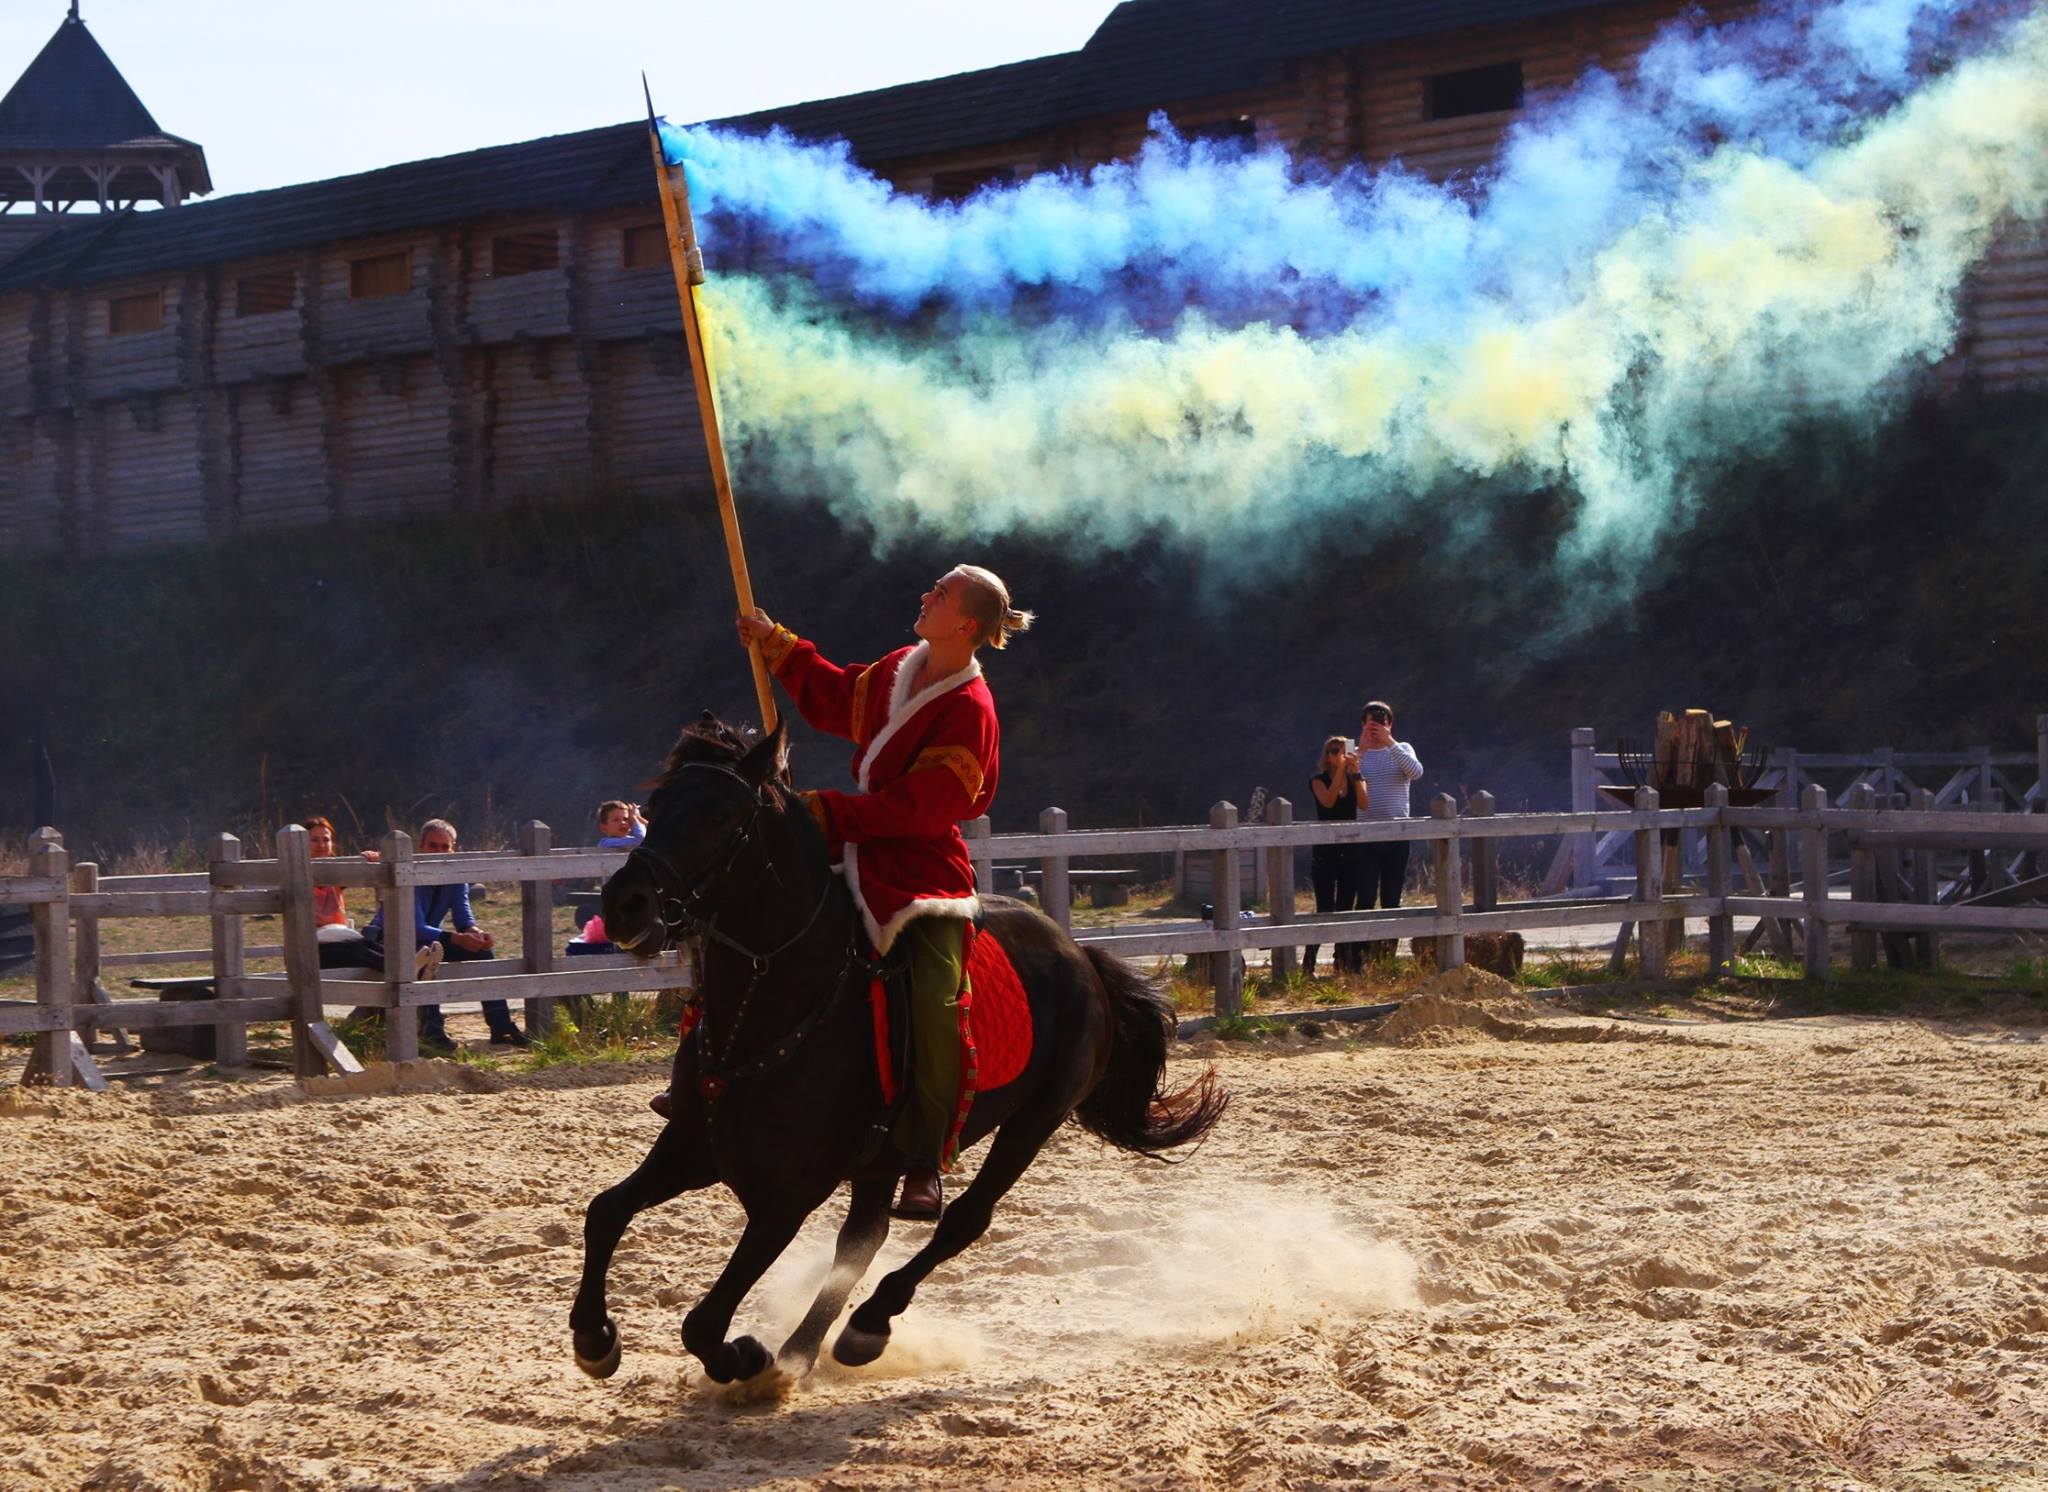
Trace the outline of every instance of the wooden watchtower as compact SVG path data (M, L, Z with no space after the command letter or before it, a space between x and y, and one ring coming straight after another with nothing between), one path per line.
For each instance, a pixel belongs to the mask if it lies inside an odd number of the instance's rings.
M164 132L82 21L77 0L72 0L66 19L0 102L0 263L76 210L122 211L146 202L170 208L213 189L201 145Z

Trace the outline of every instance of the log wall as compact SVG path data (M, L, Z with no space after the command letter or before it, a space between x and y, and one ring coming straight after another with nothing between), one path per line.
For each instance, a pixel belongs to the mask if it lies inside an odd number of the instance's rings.
M652 200L644 208L479 221L128 280L0 296L0 545L10 551L81 550L199 539L252 529L705 484L707 475L668 266L625 267L625 229L660 219ZM1266 89L1161 104L1184 131L1248 120L1257 140L1331 163L1399 164L1441 180L1471 175L1492 161L1515 112L1429 120L1425 94L1432 75L1498 62L1519 61L1528 103L1559 92L1595 64L1624 76L1677 6L1668 0L1633 0L1528 23L1429 36L1397 45L1322 54L1284 64ZM1940 372L1956 385L1999 387L2048 380L2048 247L2038 229L2004 234L1965 289L1960 346ZM985 173L1018 175L1127 157L1144 141L1150 110L1132 110L993 146L879 164L901 189L923 193ZM523 273L495 273L494 240L507 233L556 235L557 264ZM351 298L352 260L402 253L411 283L394 294ZM150 291L163 295L162 327L116 335L107 324L110 299ZM244 278L269 278L270 300L251 303L239 291ZM281 275L291 282L290 304L273 307ZM1711 15L1734 15L1742 6L1713 0Z

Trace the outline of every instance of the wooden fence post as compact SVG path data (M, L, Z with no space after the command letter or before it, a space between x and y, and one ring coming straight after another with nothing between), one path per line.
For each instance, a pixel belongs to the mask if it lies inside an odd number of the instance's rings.
M1645 911L1661 902L1663 895L1663 876L1662 831L1655 828L1638 828L1634 833L1634 846L1637 865L1636 901ZM1660 979L1665 975L1667 938L1663 921L1640 920L1636 927L1641 975L1646 979ZM1635 793L1633 806L1639 812L1659 810L1660 797L1656 789L1642 786Z
M1804 968L1807 979L1826 980L1829 976L1830 952L1830 932L1826 916L1829 882L1828 833L1821 816L1830 806L1826 790L1820 783L1808 783L1802 806L1808 821L1802 828L1803 891L1806 910Z
M1212 905L1211 926L1235 940L1241 937L1241 876L1239 851L1228 847L1212 851L1211 881ZM1232 1019L1243 1014L1243 962L1239 949L1233 946L1208 955L1214 997L1214 1012L1219 1018ZM1228 830L1238 827L1238 809L1227 801L1220 801L1210 809L1209 822L1213 829Z
M1725 975L1733 961L1735 945L1733 916L1725 910L1726 898L1732 893L1732 858L1734 830L1724 825L1719 815L1728 807L1729 791L1725 784L1715 783L1706 787L1703 804L1715 814L1707 831L1707 892L1716 905L1708 920L1708 974L1710 978Z
M1938 898L1937 875L1937 851L1929 846L1912 850L1913 880L1916 902L1929 907L1934 906ZM1938 965L1939 947L1938 934L1930 928L1915 934L1918 963L1930 971ZM1931 789L1921 788L1914 794L1913 807L1918 812L1933 812L1935 804L1935 794Z
M521 881L521 924L523 961L526 973L549 973L555 968L554 927L554 881L536 878ZM528 1037L538 1038L550 1028L559 1002L553 998L531 997L523 1002ZM552 848L551 830L544 822L532 820L519 825L518 846L522 856L545 856Z
M1589 726L1571 730L1571 805L1574 813L1588 813L1598 810L1597 771L1595 757L1595 730ZM1598 835L1589 831L1573 837L1571 886L1575 889L1583 890L1594 885Z
M2033 801L2048 806L2048 713L2037 714L2036 782Z
M386 1053L393 1063L418 1059L418 1008L406 1002L414 986L417 949L415 889L403 880L413 865L413 847L409 834L394 830L382 837L381 855L384 877L378 893L383 916L386 996Z
M1869 905L1877 900L1875 856L1877 852L1869 846L1869 830L1856 830L1850 834L1850 893L1852 904ZM1877 934L1875 930L1852 922L1850 938L1852 968L1859 971L1875 970L1877 961ZM1875 812L1877 795L1869 782L1856 785L1851 794L1850 807L1855 810Z
M1498 840L1490 837L1472 839L1471 848L1472 907L1475 912L1491 911L1498 909ZM1486 790L1471 794L1465 811L1469 817L1491 817L1496 811L1496 797Z
M280 829L274 837L274 851L279 866L282 909L280 920L286 975L292 1003L292 1026L295 1076L301 1079L323 1075L328 1069L327 1055L313 1040L314 1027L324 1027L312 865L308 836L303 827L293 824Z
M238 913L210 917L210 939L216 1000L232 1000L242 998L245 968L243 922ZM239 1067L247 1064L247 1023L217 1024L214 1029L216 1061L224 1066ZM217 887L221 879L215 868L242 860L242 845L235 835L220 833L208 845L209 884ZM295 1051L299 1041L295 1031Z
M1465 936L1456 926L1461 913L1463 894L1460 848L1461 837L1456 832L1457 804L1448 793L1440 793L1432 800L1430 813L1433 819L1451 822L1451 833L1433 841L1434 857L1435 905L1439 918L1447 917L1453 922L1453 931L1436 936L1436 958L1439 971L1462 966L1466 961Z
M1041 857L1040 899L1042 911L1065 929L1071 932L1072 912L1068 856L1056 853ZM1050 807L1041 811L1039 818L1040 833L1049 835L1064 833L1068 828L1068 817L1064 809Z
M992 835L992 824L990 818L985 815L969 821L961 827L973 867L977 890L981 895L996 892L993 855L988 843Z
M102 970L99 919L96 915L81 914L73 919L73 1000L75 1006L93 1006L113 1003L99 982ZM71 889L73 896L96 893L100 888L100 868L94 862L81 862L72 868ZM96 1027L93 1034L111 1036L118 1051L125 1052L131 1049L126 1031L118 1027ZM91 1049L93 1039L89 1036L83 1040L87 1050Z
M1267 878L1270 920L1277 925L1291 924L1295 919L1296 876L1293 845L1279 844L1267 850ZM1296 949L1292 946L1276 946L1270 951L1272 980L1277 984L1291 978L1296 966ZM1284 826L1293 822L1291 801L1281 796L1268 799L1264 818L1269 825Z
M34 1076L52 1086L67 1087L77 1083L98 1091L106 1086L76 1030L69 906L69 861L58 830L46 827L36 832L29 860L29 874L53 880L58 888L55 899L34 904L31 915L34 943L36 1001L40 1011L57 1028L37 1032L24 1080Z

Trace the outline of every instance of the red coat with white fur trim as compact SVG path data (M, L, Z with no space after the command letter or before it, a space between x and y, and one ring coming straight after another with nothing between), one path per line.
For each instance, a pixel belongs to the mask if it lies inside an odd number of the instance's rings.
M780 628L763 646L770 666L808 724L856 743L852 766L859 791L806 793L845 872L877 951L886 953L905 924L918 915L974 916L978 909L973 867L957 825L987 813L997 787L999 731L994 701L977 662L910 695L910 685L928 650L924 642L899 650L868 666L843 668L822 658L813 645Z

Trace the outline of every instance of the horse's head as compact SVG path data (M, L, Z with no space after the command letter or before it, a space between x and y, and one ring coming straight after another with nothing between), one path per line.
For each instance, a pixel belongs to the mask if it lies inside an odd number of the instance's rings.
M758 835L765 816L781 812L780 790L787 781L787 738L781 724L769 736L754 741L707 713L697 722L683 729L646 803L646 840L603 887L602 914L608 936L618 946L641 957L652 957L674 944L690 923L716 913L727 877L737 864L763 852Z

